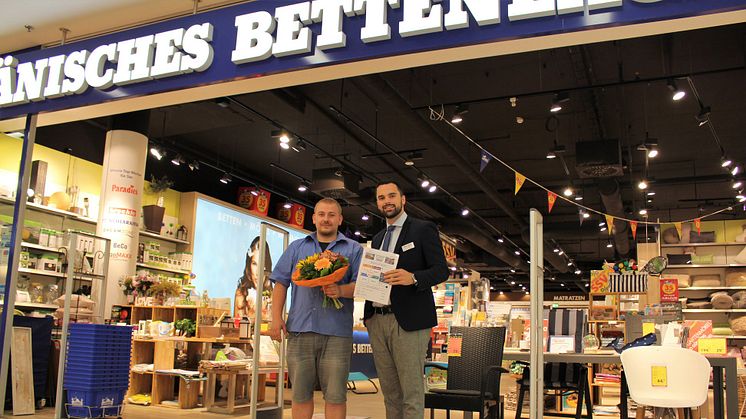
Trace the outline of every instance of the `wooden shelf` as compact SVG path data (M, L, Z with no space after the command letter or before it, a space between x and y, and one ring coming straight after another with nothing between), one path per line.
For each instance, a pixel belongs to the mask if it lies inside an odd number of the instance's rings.
M746 309L682 309L682 313L746 313Z
M24 268L18 268L18 272L21 273L44 276L60 278L64 278L65 274L57 272L34 269Z
M24 308L43 309L56 310L59 308L57 305L49 304L38 303L22 302L16 302L15 305L16 308ZM1 307L5 304L0 304Z
M142 230L138 233L142 236L150 237L156 239L175 243L188 245L190 242L178 239L171 237L163 236L159 234Z
M136 266L142 268L160 271L184 275L188 275L191 273L188 271L186 271L161 267L154 266L143 263L136 263Z
M724 286L720 287L689 287L683 288L679 287L679 292L684 291L701 291L722 290L746 290L746 286L732 286L730 287Z
M590 386L599 387L620 387L620 383L608 382L599 383L601 382L594 382L590 384L592 385Z
M38 204L27 202L26 204L27 208L29 208L50 214L56 215L79 221L94 225L98 222L95 219L79 215L79 214L50 207ZM0 197L0 202L6 203L14 206L15 200L7 197Z
M681 244L683 243L675 244L661 244L661 248L671 248L692 247L705 247L724 246L722 247L729 246L745 246L746 248L746 243L732 242L728 242L726 243L695 243Z
M682 265L668 265L666 269L675 269L698 268L739 268L746 267L746 264L696 264L698 265L693 264L689 265L686 264Z

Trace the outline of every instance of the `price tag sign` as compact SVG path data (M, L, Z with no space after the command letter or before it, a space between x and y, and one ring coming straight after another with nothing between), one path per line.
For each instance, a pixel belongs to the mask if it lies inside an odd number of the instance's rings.
M652 386L657 387L667 387L667 366L651 366L651 382Z
M651 333L655 333L655 323L646 322L642 324L642 331L643 335L646 335Z
M726 342L726 338L699 338L698 343L698 351L700 354L704 354L725 355L727 351Z
M455 335L450 335L448 339L447 350L448 357L460 357L462 352L462 336L459 334L453 334Z

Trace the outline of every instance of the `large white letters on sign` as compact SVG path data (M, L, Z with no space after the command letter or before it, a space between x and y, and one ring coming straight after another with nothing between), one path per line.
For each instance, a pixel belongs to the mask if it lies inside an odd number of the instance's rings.
M508 16L511 21L549 16L555 15L555 0L513 0L512 4L508 4Z
M431 0L405 0L403 7L403 19L399 26L399 34L403 37L413 36L442 31L443 10L441 5L433 5Z
M276 40L272 52L274 56L279 57L302 53L306 53L311 51L311 30L303 26L311 23L310 18L310 14L311 2L304 2L281 7L278 7L275 11L275 17L277 20L277 31Z
M469 27L469 18L467 13L463 8L464 3L473 16L479 26L488 25L500 23L500 1L464 0L450 0L450 6L449 11L444 17L445 25L446 29L451 30L465 28Z
M365 15L365 25L361 30L360 35L362 42L367 43L391 39L391 28L387 21L388 6L395 8L399 8L399 0L355 0L354 5L356 15Z
M232 51L231 60L237 64L263 60L271 56L272 52L273 39L272 34L274 30L276 22L272 15L267 12L258 12L237 16L235 19L235 25L237 29L237 37L235 49Z
M315 22L322 22L321 33L317 38L316 47L321 50L346 46L346 36L342 30L343 26L342 13L349 17L354 16L353 5L353 0L317 0L312 3L311 10L311 19Z

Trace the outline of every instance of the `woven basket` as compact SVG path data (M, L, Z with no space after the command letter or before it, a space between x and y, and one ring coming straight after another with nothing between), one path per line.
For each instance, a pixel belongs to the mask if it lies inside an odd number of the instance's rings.
M335 283L339 281L343 278L347 271L349 267L349 265L341 268L326 276L318 278L308 280L304 280L300 279L300 271L298 270L294 271L291 278L294 283L299 286L308 287L318 287Z

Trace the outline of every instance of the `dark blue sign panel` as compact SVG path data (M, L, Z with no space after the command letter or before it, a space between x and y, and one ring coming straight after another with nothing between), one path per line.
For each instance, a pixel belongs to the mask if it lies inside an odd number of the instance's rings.
M358 0L258 1L153 24L93 39L17 55L7 54L0 59L0 120L26 114L72 108L114 100L340 63L580 30L656 21L746 9L746 0Z

